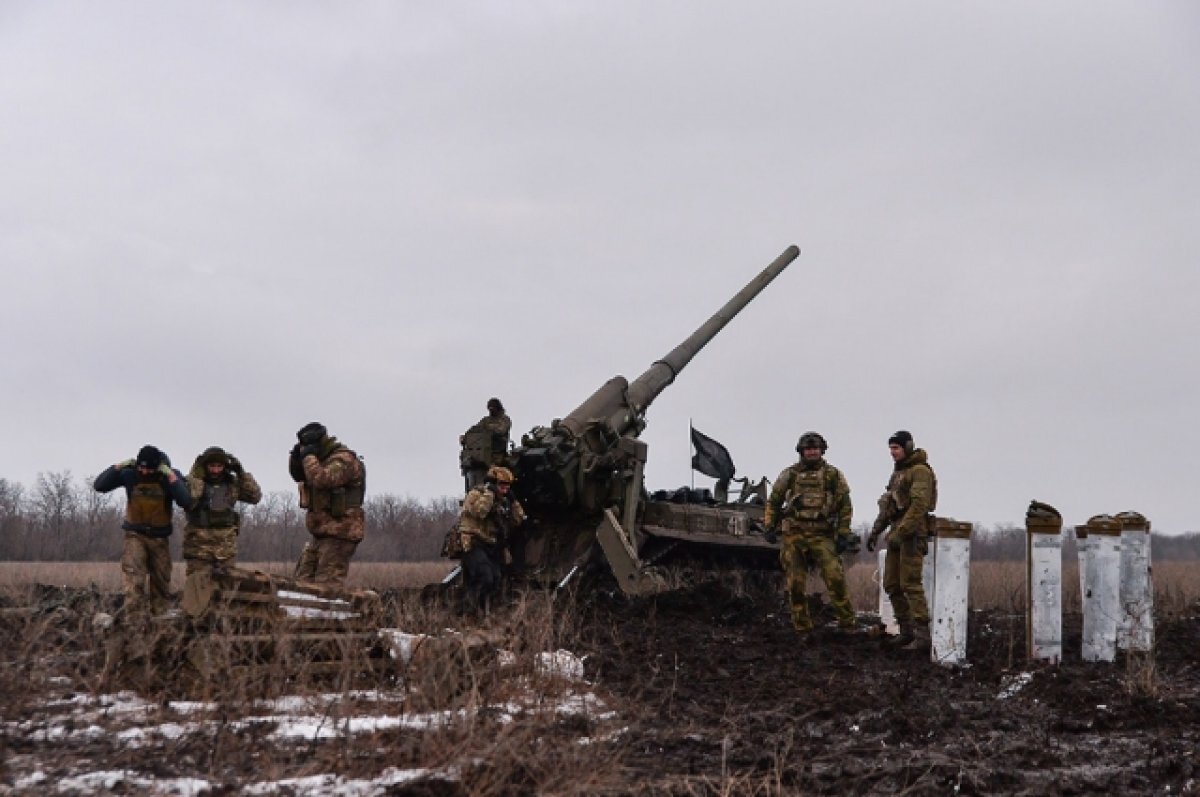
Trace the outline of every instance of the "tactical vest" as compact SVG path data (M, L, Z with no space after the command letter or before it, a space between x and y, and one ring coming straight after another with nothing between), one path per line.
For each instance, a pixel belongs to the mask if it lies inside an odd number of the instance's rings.
M837 470L824 462L819 468L811 469L796 466L792 468L793 477L786 496L790 509L790 516L802 525L831 525L837 486Z
M216 483L205 482L202 495L188 514L189 523L196 528L231 528L239 525L240 517L233 509L237 499L236 485L229 480Z
M126 530L157 537L169 536L172 529L172 508L171 499L163 478L152 481L138 481L129 489L126 511L126 520L121 527Z
M362 475L344 486L333 488L319 488L307 486L309 510L328 513L337 520L345 516L348 510L363 507L365 500L365 466L361 458L348 449L340 448L330 454L348 450L358 461Z

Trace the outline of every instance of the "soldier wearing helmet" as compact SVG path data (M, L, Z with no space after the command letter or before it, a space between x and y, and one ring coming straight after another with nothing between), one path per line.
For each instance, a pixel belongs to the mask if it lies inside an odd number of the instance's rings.
M924 450L916 447L911 433L900 429L888 439L889 451L894 464L894 469L884 493L879 500L879 512L868 538L867 549L872 551L890 525L882 586L890 599L901 633L890 640L904 649L927 653L931 645L929 609L922 581L923 559L928 550L927 538L937 500L937 481Z
M850 531L852 508L848 483L840 470L824 460L828 445L821 434L810 431L801 435L796 447L800 460L782 471L774 484L765 509L765 521L768 539L774 539L781 530L780 562L785 573L793 626L802 635L813 630L805 591L808 569L817 568L824 581L840 628L849 630L857 626L856 616L849 601L844 569L839 554L846 550L856 551L858 539Z
M340 587L344 584L351 559L365 532L364 502L366 473L362 458L328 433L325 425L312 421L297 432L298 441L291 451L289 459L289 471L299 486L300 506L307 510L306 526L312 537L303 550L295 571L296 579Z
M484 483L472 488L464 498L457 528L465 586L463 610L470 613L486 612L489 601L499 592L504 566L512 559L508 547L513 529L525 522L526 516L520 503L509 494L515 478L507 467L493 466L487 470Z
M499 398L493 397L486 402L487 414L460 436L460 467L465 483L465 489L469 490L484 482L489 467L496 465L508 465L508 451L512 422Z
M218 446L208 448L197 457L187 477L187 485L194 504L186 513L187 523L184 530L183 549L187 575L218 566L232 565L236 555L240 518L234 507L237 502L256 504L261 500L262 491L252 474L245 470L238 458Z

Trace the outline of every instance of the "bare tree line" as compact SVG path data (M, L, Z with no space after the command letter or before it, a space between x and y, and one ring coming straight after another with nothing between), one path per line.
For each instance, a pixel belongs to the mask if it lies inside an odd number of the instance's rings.
M122 546L125 497L123 490L101 495L91 488L92 478L75 479L69 471L39 473L32 488L0 477L0 561L110 561L119 558ZM386 493L368 497L364 508L367 516L367 535L354 557L360 561L429 561L438 559L444 534L458 515L458 500L443 498L423 502ZM274 492L265 494L259 505L240 506L241 520L237 555L240 561L288 561L296 559L309 536L294 492ZM181 534L172 535L173 557L179 559ZM177 515L176 528L182 530L184 519Z
M0 561L110 561L119 557L122 544L123 492L100 494L91 489L92 478L75 479L69 471L39 473L32 489L0 477ZM458 501L449 497L424 501L386 493L367 497L367 534L356 555L358 561L437 561L444 534L458 515ZM309 536L294 492L268 492L258 505L240 507L242 516L238 558L243 561L294 561ZM978 525L972 539L972 558L978 561L1022 561L1025 556L1025 529L1018 525L1000 524L989 528ZM1152 533L1152 559L1163 561L1200 561L1200 533L1165 535ZM1063 534L1064 558L1075 557L1075 538L1068 527ZM172 537L173 554L178 560L181 534ZM863 562L875 556L863 550L859 557ZM868 529L864 525L858 529L864 537ZM182 529L182 518L177 518L177 527Z

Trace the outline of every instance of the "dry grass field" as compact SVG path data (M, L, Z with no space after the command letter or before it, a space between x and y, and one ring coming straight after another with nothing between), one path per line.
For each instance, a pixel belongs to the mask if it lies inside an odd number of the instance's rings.
M25 587L35 584L82 588L94 585L102 592L120 591L120 572L118 563L0 562L0 589ZM1016 613L1025 611L1025 565L1020 562L977 562L972 565L969 592L969 604L972 609ZM453 566L445 561L412 563L352 563L347 586L353 589L371 588L379 591L415 589L439 582ZM1154 564L1155 611L1158 616L1171 617L1193 609L1200 601L1200 562L1168 562ZM847 573L852 604L860 611L874 611L878 605L878 575L874 568L857 562ZM1080 612L1079 576L1077 566L1069 565L1063 570L1063 610L1068 613ZM246 563L241 566L280 576L290 575L292 563ZM183 564L176 563L172 585L179 590L184 580ZM810 577L810 592L824 591L819 576Z
M120 568L118 562L0 562L0 588L41 584L77 588L84 588L94 585L102 592L121 591ZM378 590L418 588L441 580L453 566L445 561L412 563L355 563L351 565L347 587L353 589L373 588ZM251 563L239 563L240 567L259 570L274 576L290 576L294 567L293 563ZM172 582L176 589L180 588L185 578L183 563L175 563Z
M447 563L351 565L351 586L373 587L382 594L381 628L455 642L426 656L424 674L471 670L474 685L448 704L430 703L415 657L368 678L344 668L318 683L280 657L265 671L225 665L184 687L170 673L185 657L155 660L154 678L126 686L105 676L114 637L93 619L119 604L117 564L0 563L0 624L8 643L0 661L0 794L299 795L485 795L1086 794L1200 794L1200 672L1195 666L1200 565L1156 564L1156 650L1101 664L1080 661L1077 638L1056 667L1024 661L1024 566L1020 563L976 563L972 568L968 666L951 668L891 650L874 634L843 635L823 628L800 641L787 620L779 579L726 575L652 598L628 601L602 594L519 593L483 621L461 618L450 603L418 588L442 579ZM849 573L854 603L862 612L875 610L878 592L872 569L859 563ZM169 652L215 641L177 624L156 627ZM475 660L464 641L475 633L498 641ZM1077 572L1064 573L1066 612L1078 601ZM286 575L291 564L257 565L255 569ZM832 619L824 605L817 621Z

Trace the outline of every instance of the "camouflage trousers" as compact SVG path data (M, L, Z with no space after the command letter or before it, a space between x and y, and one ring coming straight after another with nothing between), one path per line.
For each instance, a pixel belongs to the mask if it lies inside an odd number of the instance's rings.
M170 586L172 567L168 538L153 538L128 531L125 535L121 560L121 568L126 610L131 613L156 613L166 609L171 597Z
M927 625L930 619L928 605L922 581L924 557L928 550L927 539L924 535L914 535L901 540L894 539L894 535L889 535L882 585L891 602L897 622Z
M349 565L359 542L330 537L314 537L305 545L295 570L294 577L299 580L339 587L343 586L348 574Z
M211 569L216 565L228 566L232 564L236 556L238 527L220 528L201 528L188 525L184 530L182 551L186 564L186 572L188 576L202 569Z
M813 625L810 617L806 590L807 574L810 569L818 569L824 582L839 625L849 628L855 624L855 614L850 604L843 565L836 552L834 536L817 532L785 533L782 538L780 560L785 574L793 625L796 630L803 632L812 631Z

